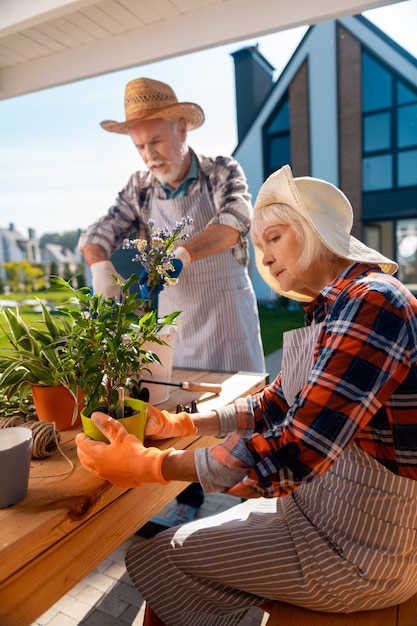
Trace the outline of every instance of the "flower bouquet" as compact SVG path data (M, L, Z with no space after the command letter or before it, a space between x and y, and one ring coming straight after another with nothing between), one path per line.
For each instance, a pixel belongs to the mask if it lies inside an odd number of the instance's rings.
M141 263L143 270L139 282L142 287L141 293L145 295L143 306L144 310L156 309L156 299L163 286L169 286L177 284L179 271L175 254L175 244L188 238L188 234L184 232L185 227L193 222L192 217L184 217L181 221L174 224L172 231L165 227L156 229L154 220L150 219L148 223L150 234L149 241L144 239L124 239L122 249L135 249L136 253L132 261Z
M133 249L137 252L132 260L141 264L143 269L139 282L141 290L141 307L144 312L157 311L157 297L163 287L177 284L179 274L182 268L182 262L175 256L176 244L187 239L189 235L184 232L186 226L193 222L192 217L184 217L180 222L176 222L171 231L166 227L162 228L155 228L155 223L152 219L148 221L149 236L148 240L142 239L123 240L123 249ZM163 328L159 336L162 341L158 347L153 346L152 349L157 351L159 359L149 364L148 369L152 379L159 382L155 384L148 382L147 389L153 404L158 404L168 399L169 395L169 384L172 375L173 357L176 341L176 330L175 325ZM152 348L148 343L147 347Z

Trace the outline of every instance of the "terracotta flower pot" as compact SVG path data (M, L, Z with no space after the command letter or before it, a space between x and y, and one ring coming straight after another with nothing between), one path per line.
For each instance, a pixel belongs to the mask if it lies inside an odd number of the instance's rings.
M55 423L58 430L67 430L74 428L80 424L80 411L82 407L82 393L78 391L78 413L75 423L71 424L75 403L74 399L66 387L60 386L46 387L48 386L38 386L32 385L32 394L37 416L40 421L56 422Z
M141 400L130 398L125 398L125 404L137 412L133 415L128 417L122 418L118 420L126 429L130 434L134 434L140 441L144 441L147 416L147 404ZM84 433L94 440L109 443L108 439L104 435L95 425L89 416L85 415L83 411L81 411L81 421Z

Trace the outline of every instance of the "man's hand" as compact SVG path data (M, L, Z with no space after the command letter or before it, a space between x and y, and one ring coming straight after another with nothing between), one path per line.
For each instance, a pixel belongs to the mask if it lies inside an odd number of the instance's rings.
M191 415L186 412L181 412L177 414L171 414L166 411L162 411L148 403L147 416L147 421L145 435L152 439L164 439L173 437L190 436L196 433L197 429L193 422Z
M91 418L95 424L109 440L109 444L92 440L83 433L79 433L76 438L77 452L80 461L83 467L98 477L122 488L129 488L138 486L145 482L166 484L170 481L165 480L162 473L162 465L164 458L172 452L172 448L162 451L156 448L146 448L133 434L128 434L125 428L116 420L103 413L95 412Z
M110 260L104 260L93 263L90 268L92 275L92 284L94 293L102 295L103 299L110 297L114 298L115 300L119 300L120 296L120 289L113 279L112 275L116 276L121 282L125 282L125 280L121 275L117 273L113 264Z
M139 281L141 299L146 300L154 300L164 288L165 279L155 288L151 290L147 283L148 278L148 274L146 270L144 270L141 275ZM170 278L174 279L178 278L183 268L183 263L180 259L174 258L170 262L174 269L166 272Z

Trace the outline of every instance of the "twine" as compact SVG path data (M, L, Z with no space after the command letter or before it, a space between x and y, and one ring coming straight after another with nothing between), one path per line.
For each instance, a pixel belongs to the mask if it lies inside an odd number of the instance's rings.
M51 475L43 475L40 477L48 477L63 476L71 473L74 468L72 461L67 457L60 446L60 432L57 430L55 422L51 422L32 420L26 420L19 415L5 418L0 418L0 428L22 426L32 430L33 436L32 459L43 459L52 456L57 450L64 457L71 467L67 472Z

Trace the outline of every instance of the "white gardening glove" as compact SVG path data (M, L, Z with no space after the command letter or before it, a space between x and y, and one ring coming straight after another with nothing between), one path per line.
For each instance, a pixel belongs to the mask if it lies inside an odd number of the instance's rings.
M123 282L126 280L115 270L113 263L109 260L95 262L90 267L92 278L92 283L94 294L101 294L103 298L111 297L117 300L120 298L120 290L117 284L114 282L113 275Z
M192 255L188 248L184 245L180 245L175 251L174 256L181 261L184 267L187 267L192 261Z

